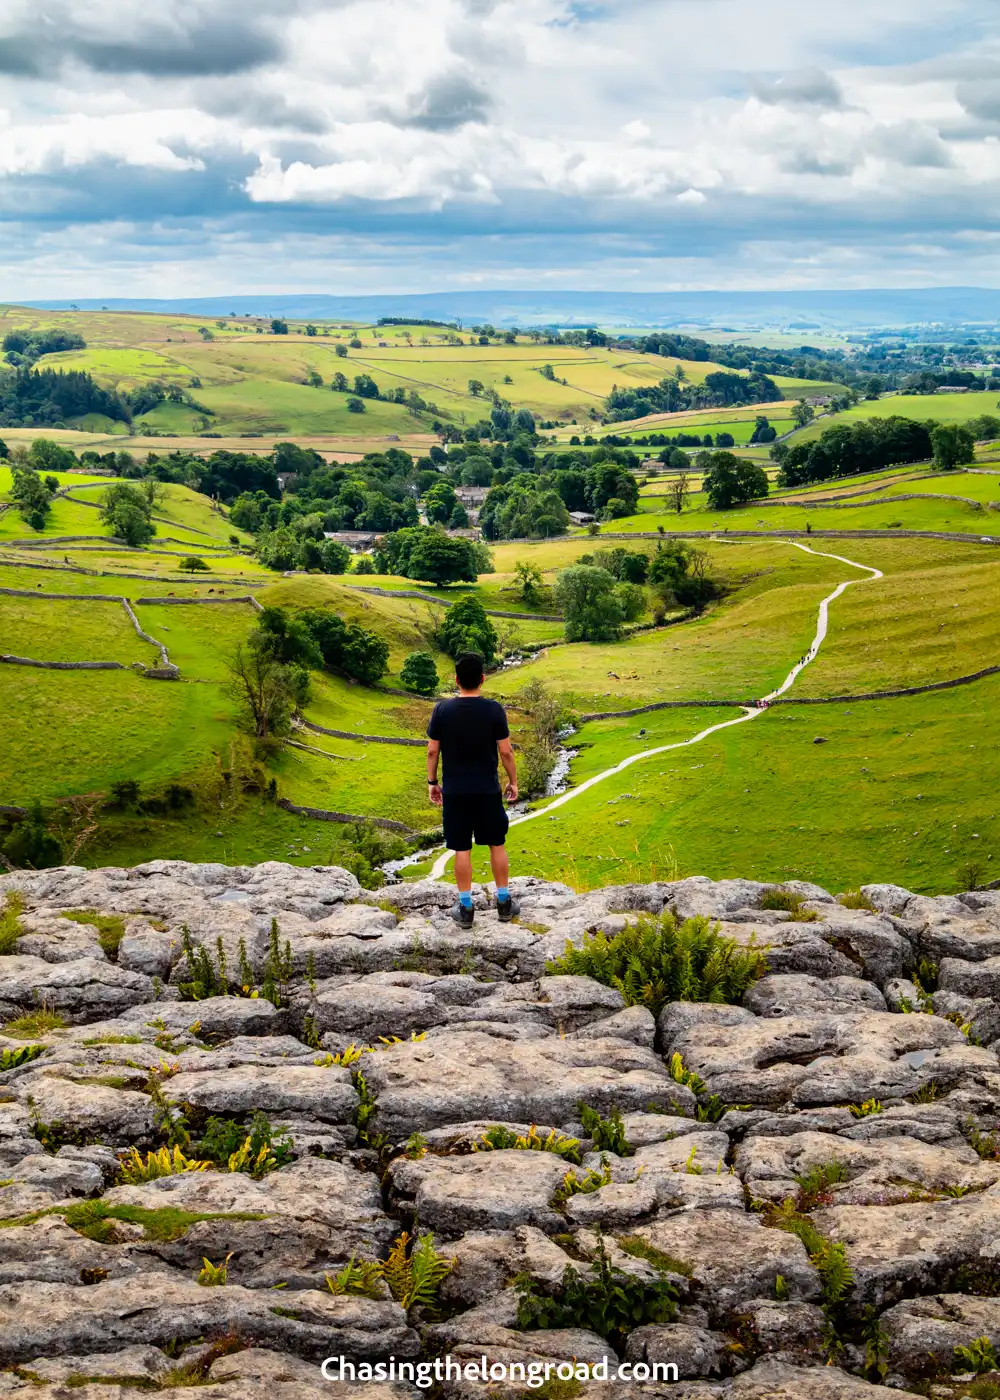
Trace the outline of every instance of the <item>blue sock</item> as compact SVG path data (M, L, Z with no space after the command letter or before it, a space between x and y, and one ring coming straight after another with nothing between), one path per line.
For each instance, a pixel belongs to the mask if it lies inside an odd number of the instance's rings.
M500 887L498 886L496 890L496 897L498 902L507 902L510 896L508 887Z
M471 909L473 905L472 895L470 891L468 892L459 892L459 900L462 907Z

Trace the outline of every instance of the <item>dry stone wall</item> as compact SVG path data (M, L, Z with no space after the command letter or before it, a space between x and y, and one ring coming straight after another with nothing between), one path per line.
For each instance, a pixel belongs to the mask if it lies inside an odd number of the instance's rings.
M198 1380L214 1400L298 1400L358 1393L319 1374L322 1358L342 1356L353 1366L396 1361L539 1365L608 1365L581 1393L607 1400L876 1400L882 1379L898 1393L959 1398L976 1394L962 1348L1000 1347L1000 893L928 897L876 883L845 904L814 884L786 884L795 912L764 908L772 889L755 881L690 879L577 893L530 877L513 881L521 921L501 925L484 890L476 889L474 928L462 932L448 916L454 890L429 880L368 895L344 869L156 862L130 869L11 872L0 883L21 909L13 948L0 959L0 1380L4 1396L122 1400L136 1383L171 1395ZM712 919L734 943L764 948L769 969L736 1006L669 1000L656 1017L608 984L546 970L566 946L660 913ZM596 1289L603 1253L632 1298L667 1281L677 1301L673 1312L602 1335L596 1313L529 1329L513 1281L557 1299L571 1280ZM212 1117L239 1138L258 1110L294 1144L270 1170L229 1170L241 1160L136 1180L122 1165L181 1137L190 1153ZM450 1261L433 1306L411 1306L375 1269L406 1230ZM489 1128L525 1138L533 1127L577 1139L579 1166L551 1152L485 1144ZM452 1371L436 1383L443 1400L524 1396L523 1378L484 1384ZM621 1118L620 1153L585 1130L581 1105ZM352 1294L328 1286L351 1262L368 1266L368 1287ZM412 1380L364 1388L374 1400L413 1397ZM208 1286L204 1261L225 1268L225 1286ZM677 1379L645 1380L653 1363L675 1367ZM567 1170L593 1189L568 1193Z

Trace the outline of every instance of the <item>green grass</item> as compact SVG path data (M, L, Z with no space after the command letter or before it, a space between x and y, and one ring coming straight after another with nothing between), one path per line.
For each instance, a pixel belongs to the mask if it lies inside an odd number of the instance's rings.
M117 661L125 665L137 661L150 666L157 660L157 652L139 638L120 605L112 602L60 601L0 596L0 647L5 651L39 660L78 661Z
M999 746L991 716L1000 697L1000 680L992 678L967 689L906 699L809 710L778 708L691 747L641 761L551 813L512 830L508 843L513 872L569 881L578 887L655 877L672 850L680 873L780 881L795 878L813 880L832 891L883 880L926 892L964 888L961 868L968 859L981 860L989 870L1000 858L995 779ZM477 851L477 878L489 878ZM829 742L814 746L817 734Z
M185 680L225 682L228 678L225 659L239 643L245 641L256 622L256 615L249 604L234 604L180 606L168 604L139 606L135 611L144 630L165 644L172 662L178 666Z
M866 419L899 416L913 420L952 423L963 423L984 414L996 416L1000 397L995 390L961 394L906 395L894 394L875 401L865 401L840 414L819 418L796 436L795 441L807 440L820 435L827 428L834 424L849 423Z
M14 804L72 795L105 792L116 779L135 778L145 785L171 782L214 762L212 756L226 751L233 730L234 708L217 688L205 685L146 680L130 672L53 672L6 666L0 668L0 710L4 715L5 751L18 756L3 778L3 801Z
M750 505L744 508L725 511L711 511L701 493L695 493L680 516L666 508L665 503L646 497L640 499L640 513L614 522L614 530L624 532L650 532L662 525L668 533L673 530L706 530L724 533L728 530L804 531L809 527L815 530L903 529L960 533L975 536L996 534L1000 538L1000 515L993 511L955 501L933 499L934 492L927 498L872 505L859 498L859 503L845 508L811 508L807 510L793 504L774 506Z

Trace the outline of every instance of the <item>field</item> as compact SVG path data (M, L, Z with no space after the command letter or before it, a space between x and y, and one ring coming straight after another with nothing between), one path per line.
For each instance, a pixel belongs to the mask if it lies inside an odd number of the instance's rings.
M568 793L511 830L513 868L577 885L690 873L812 879L840 889L875 877L930 892L957 888L970 861L990 879L1000 852L996 807L998 677L911 696L862 700L864 692L932 685L1000 665L1000 552L983 542L1000 538L1000 474L982 470L936 473L923 464L782 492L765 448L754 450L771 475L771 496L740 510L713 512L700 490L672 511L664 477L649 476L635 515L589 535L493 547L494 573L423 598L401 596L414 586L404 578L271 574L251 556L252 538L232 526L225 509L184 487L168 486L155 510L157 534L146 550L117 545L99 517L107 478L65 474L44 531L32 532L7 503L11 473L0 465L0 587L30 596L0 595L0 651L44 662L115 661L126 670L60 671L0 663L0 805L42 802L66 835L66 858L88 865L150 859L339 861L351 851L352 828L295 815L274 802L401 821L416 834L432 832L440 815L427 804L422 747L371 742L364 737L420 740L432 702L400 692L402 664L413 650L431 651L444 689L452 668L434 635L445 605L475 595L494 618L505 645L539 649L490 678L489 690L509 704L515 744L529 737L517 697L535 679L560 699L574 727ZM530 343L478 345L470 335L419 328L326 327L317 336L258 334L253 322L199 325L188 318L110 314L87 318L89 349L53 358L126 388L154 379L181 386L212 414L169 402L146 414L131 437L129 450L265 450L290 435L342 462L393 443L420 456L435 442L429 415L380 401L353 415L329 378L369 372L384 390L411 388L459 427L485 415L490 401L469 391L470 378L559 424L548 436L562 445L597 428L592 415L613 384L656 382L672 364L657 357ZM389 643L389 672L379 690L317 671L291 743L256 749L241 726L227 662L257 623L246 593L265 605L321 608L375 631ZM559 570L623 534L648 554L671 532L693 534L725 596L694 618L672 607L666 627L652 627L652 593L640 627L615 644L565 643L551 588ZM997 408L994 394L886 398L792 432L792 442L840 422L893 413L957 422ZM652 417L631 425L631 432L731 432L745 452L757 408ZM179 681L146 678L157 652L137 636L121 605L86 594L129 597L143 629L167 647ZM45 433L80 448L124 445L108 421L92 420ZM829 599L829 627L820 647L771 708L744 713L737 705L777 691L814 643L822 600ZM782 402L761 407L781 434L791 432L790 401L823 386L781 381ZM108 807L112 783L137 779L146 810ZM526 602L513 572L522 559L544 571L540 595ZM77 324L72 316L9 311L0 324ZM190 553L210 566L195 579L178 572ZM3 429L9 447L31 441L37 429ZM191 791L192 804L168 807L171 784ZM716 367L686 362L692 382ZM345 359L334 347L358 337Z

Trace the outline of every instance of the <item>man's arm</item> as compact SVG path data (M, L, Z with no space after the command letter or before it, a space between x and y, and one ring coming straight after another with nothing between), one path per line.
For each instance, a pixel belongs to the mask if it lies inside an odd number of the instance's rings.
M518 796L518 790L516 762L509 737L498 741L498 752L508 779L505 796L510 803L516 801Z
M430 738L427 749L427 770L429 798L433 805L441 806L443 802L442 792L437 780L437 775L440 750L440 741Z

